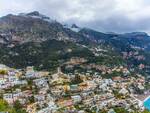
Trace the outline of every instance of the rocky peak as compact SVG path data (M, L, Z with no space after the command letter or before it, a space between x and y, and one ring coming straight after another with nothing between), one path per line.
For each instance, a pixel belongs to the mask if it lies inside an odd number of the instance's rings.
M31 12L25 15L32 16L40 16L41 15L38 11L35 11Z
M19 16L28 17L39 19L42 19L48 21L52 21L50 18L42 14L37 11L32 11L34 12L26 13L20 13Z
M71 28L79 28L76 24L72 24Z

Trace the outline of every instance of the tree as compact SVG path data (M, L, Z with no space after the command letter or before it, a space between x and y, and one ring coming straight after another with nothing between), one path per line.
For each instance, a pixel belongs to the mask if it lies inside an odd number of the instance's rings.
M150 113L150 111L146 110L145 110L141 113Z
M128 113L124 108L118 107L113 109L116 111L114 112L119 113Z
M26 112L23 108L22 110L23 107L18 100L16 101L15 101L13 106L16 112L17 113L26 113Z
M7 71L5 70L0 70L0 74L3 75L7 74Z
M15 110L16 109L11 108L5 100L1 99L0 100L0 112L7 112L12 113L16 113Z
M75 77L72 81L71 83L76 84L82 83L83 81L79 75L77 75L79 74L75 75Z
M5 101L1 99L0 100L0 111L5 111L8 107L8 103Z

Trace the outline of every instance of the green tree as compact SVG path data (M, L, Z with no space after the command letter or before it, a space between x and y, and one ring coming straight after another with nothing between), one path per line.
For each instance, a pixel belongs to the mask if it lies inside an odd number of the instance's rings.
M141 113L150 113L150 111L146 110L145 110Z
M23 107L18 100L16 101L15 101L13 106L16 112L17 113L26 113L26 112L23 108Z
M71 83L74 84L78 84L83 82L83 81L78 74L76 75L75 76L75 77L72 81Z
M10 107L6 101L2 99L0 99L0 112L7 112L12 113L16 113L14 109Z
M116 111L114 112L119 113L128 113L128 111L123 108L119 107L113 109Z

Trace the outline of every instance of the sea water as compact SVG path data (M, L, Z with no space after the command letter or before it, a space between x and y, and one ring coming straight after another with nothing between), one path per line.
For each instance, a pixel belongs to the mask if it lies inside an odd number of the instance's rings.
M149 110L150 110L150 96L148 99L144 101L144 107Z

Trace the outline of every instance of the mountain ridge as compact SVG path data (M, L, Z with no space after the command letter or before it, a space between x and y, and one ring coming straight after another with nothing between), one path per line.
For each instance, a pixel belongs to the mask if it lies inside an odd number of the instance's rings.
M19 66L24 67L28 65L34 65L41 69L48 69L54 67L47 63L53 63L55 68L63 62L64 63L73 57L83 57L87 59L89 63L93 63L106 64L110 66L115 64L115 60L117 65L119 65L119 62L124 62L124 65L129 66L136 68L141 64L145 64L146 66L150 66L149 56L150 58L150 36L143 32L136 32L120 34L114 33L104 33L87 28L81 28L75 24L68 26L66 26L44 15L43 15L36 11L27 14L23 13L18 15L14 15L10 14L6 16L0 18L0 58L1 62L9 66ZM105 51L99 51L103 49ZM112 59L111 56L115 56ZM63 52L61 52L61 47L62 49ZM56 49L57 45L59 47ZM118 62L117 60L118 57Z

